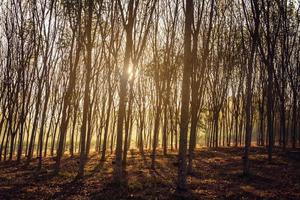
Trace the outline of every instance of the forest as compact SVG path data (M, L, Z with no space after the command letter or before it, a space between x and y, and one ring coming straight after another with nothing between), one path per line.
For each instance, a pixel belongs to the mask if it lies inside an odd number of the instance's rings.
M0 0L0 199L194 199L300 199L300 2L296 0Z

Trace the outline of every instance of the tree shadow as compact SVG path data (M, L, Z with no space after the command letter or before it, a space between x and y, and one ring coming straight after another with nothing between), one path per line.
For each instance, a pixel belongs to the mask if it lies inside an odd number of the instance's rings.
M188 190L176 190L176 192L174 192L171 196L170 195L171 199L182 200L193 200L204 199L208 199L204 197L202 198L192 190L186 189Z
M76 178L62 185L60 191L55 193L54 194L51 198L52 199L65 199L72 196L77 194L80 193L83 186L83 179L80 179Z
M126 172L123 172L123 177L120 183L118 181L118 183L111 177L107 178L103 185L100 185L100 188L93 192L89 194L89 199L96 199L94 200L103 199L110 199L108 200L117 199L129 199L126 197L130 197L128 189L128 177Z

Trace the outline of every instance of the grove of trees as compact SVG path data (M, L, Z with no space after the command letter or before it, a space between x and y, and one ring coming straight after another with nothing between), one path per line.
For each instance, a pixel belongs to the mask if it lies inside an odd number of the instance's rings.
M0 161L25 161L28 165L33 159L38 158L38 170L42 170L44 157L55 157L54 171L59 174L62 157L80 155L78 178L83 177L85 166L90 154L95 151L100 157L99 163L105 161L108 155L114 155L114 179L118 185L122 183L123 172L126 168L127 151L137 148L142 156L151 156L151 168L155 170L157 154L162 153L165 157L171 152L178 153L178 173L177 186L178 190L187 190L187 176L193 172L195 153L196 148L203 146L214 148L223 147L244 147L243 168L244 175L250 174L249 156L252 145L265 146L268 151L268 161L272 162L272 154L274 146L281 148L283 152L290 148L294 149L300 146L300 3L296 0L1 0L0 5Z

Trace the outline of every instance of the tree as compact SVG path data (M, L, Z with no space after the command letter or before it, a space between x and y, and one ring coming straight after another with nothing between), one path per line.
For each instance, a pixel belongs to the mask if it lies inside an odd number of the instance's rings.
M187 165L186 161L187 143L187 135L189 120L189 114L190 92L190 87L191 65L192 55L191 48L191 44L192 26L194 9L193 6L193 0L186 0L185 17L185 23L184 44L185 42L184 49L184 65L183 70L182 91L181 100L182 104L181 106L180 129L179 151L178 160L178 179L177 186L178 190L185 190L186 188Z
M253 19L253 23L252 23L248 21L247 24L248 30L252 39L250 54L248 61L246 80L246 125L245 146L244 163L244 167L243 171L244 175L248 175L249 173L249 151L251 143L252 126L251 125L251 116L252 110L251 112L252 98L252 84L253 68L253 64L254 62L258 39L260 18L260 12L258 2L257 0L253 0L252 2L251 0L251 7ZM246 18L248 18L247 13L245 6L245 2L243 0L243 7L244 13L246 16Z

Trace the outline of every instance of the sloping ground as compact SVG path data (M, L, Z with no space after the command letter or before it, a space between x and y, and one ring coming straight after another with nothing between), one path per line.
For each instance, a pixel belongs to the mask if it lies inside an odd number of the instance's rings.
M126 176L123 187L116 187L112 182L113 162L110 156L104 164L99 161L99 156L95 154L90 157L85 169L85 178L78 180L75 179L79 162L78 158L67 158L63 159L61 173L57 176L53 175L52 170L54 162L52 158L47 158L44 162L44 168L39 172L36 171L37 162L33 161L31 165L27 166L23 164L18 165L14 162L0 163L0 199L107 199L111 200L116 199L300 199L300 160L289 154L284 154L275 149L273 163L269 164L267 161L267 155L265 149L256 147L251 149L251 164L252 174L249 178L241 176L242 172L242 162L241 160L243 149L239 148L201 149L197 151L194 166L195 172L188 179L189 191L180 194L176 193L177 158L175 154L171 153L165 157L161 155L157 155L157 169L154 171L149 168L151 163L149 154L142 158L137 151L130 151L126 170Z

